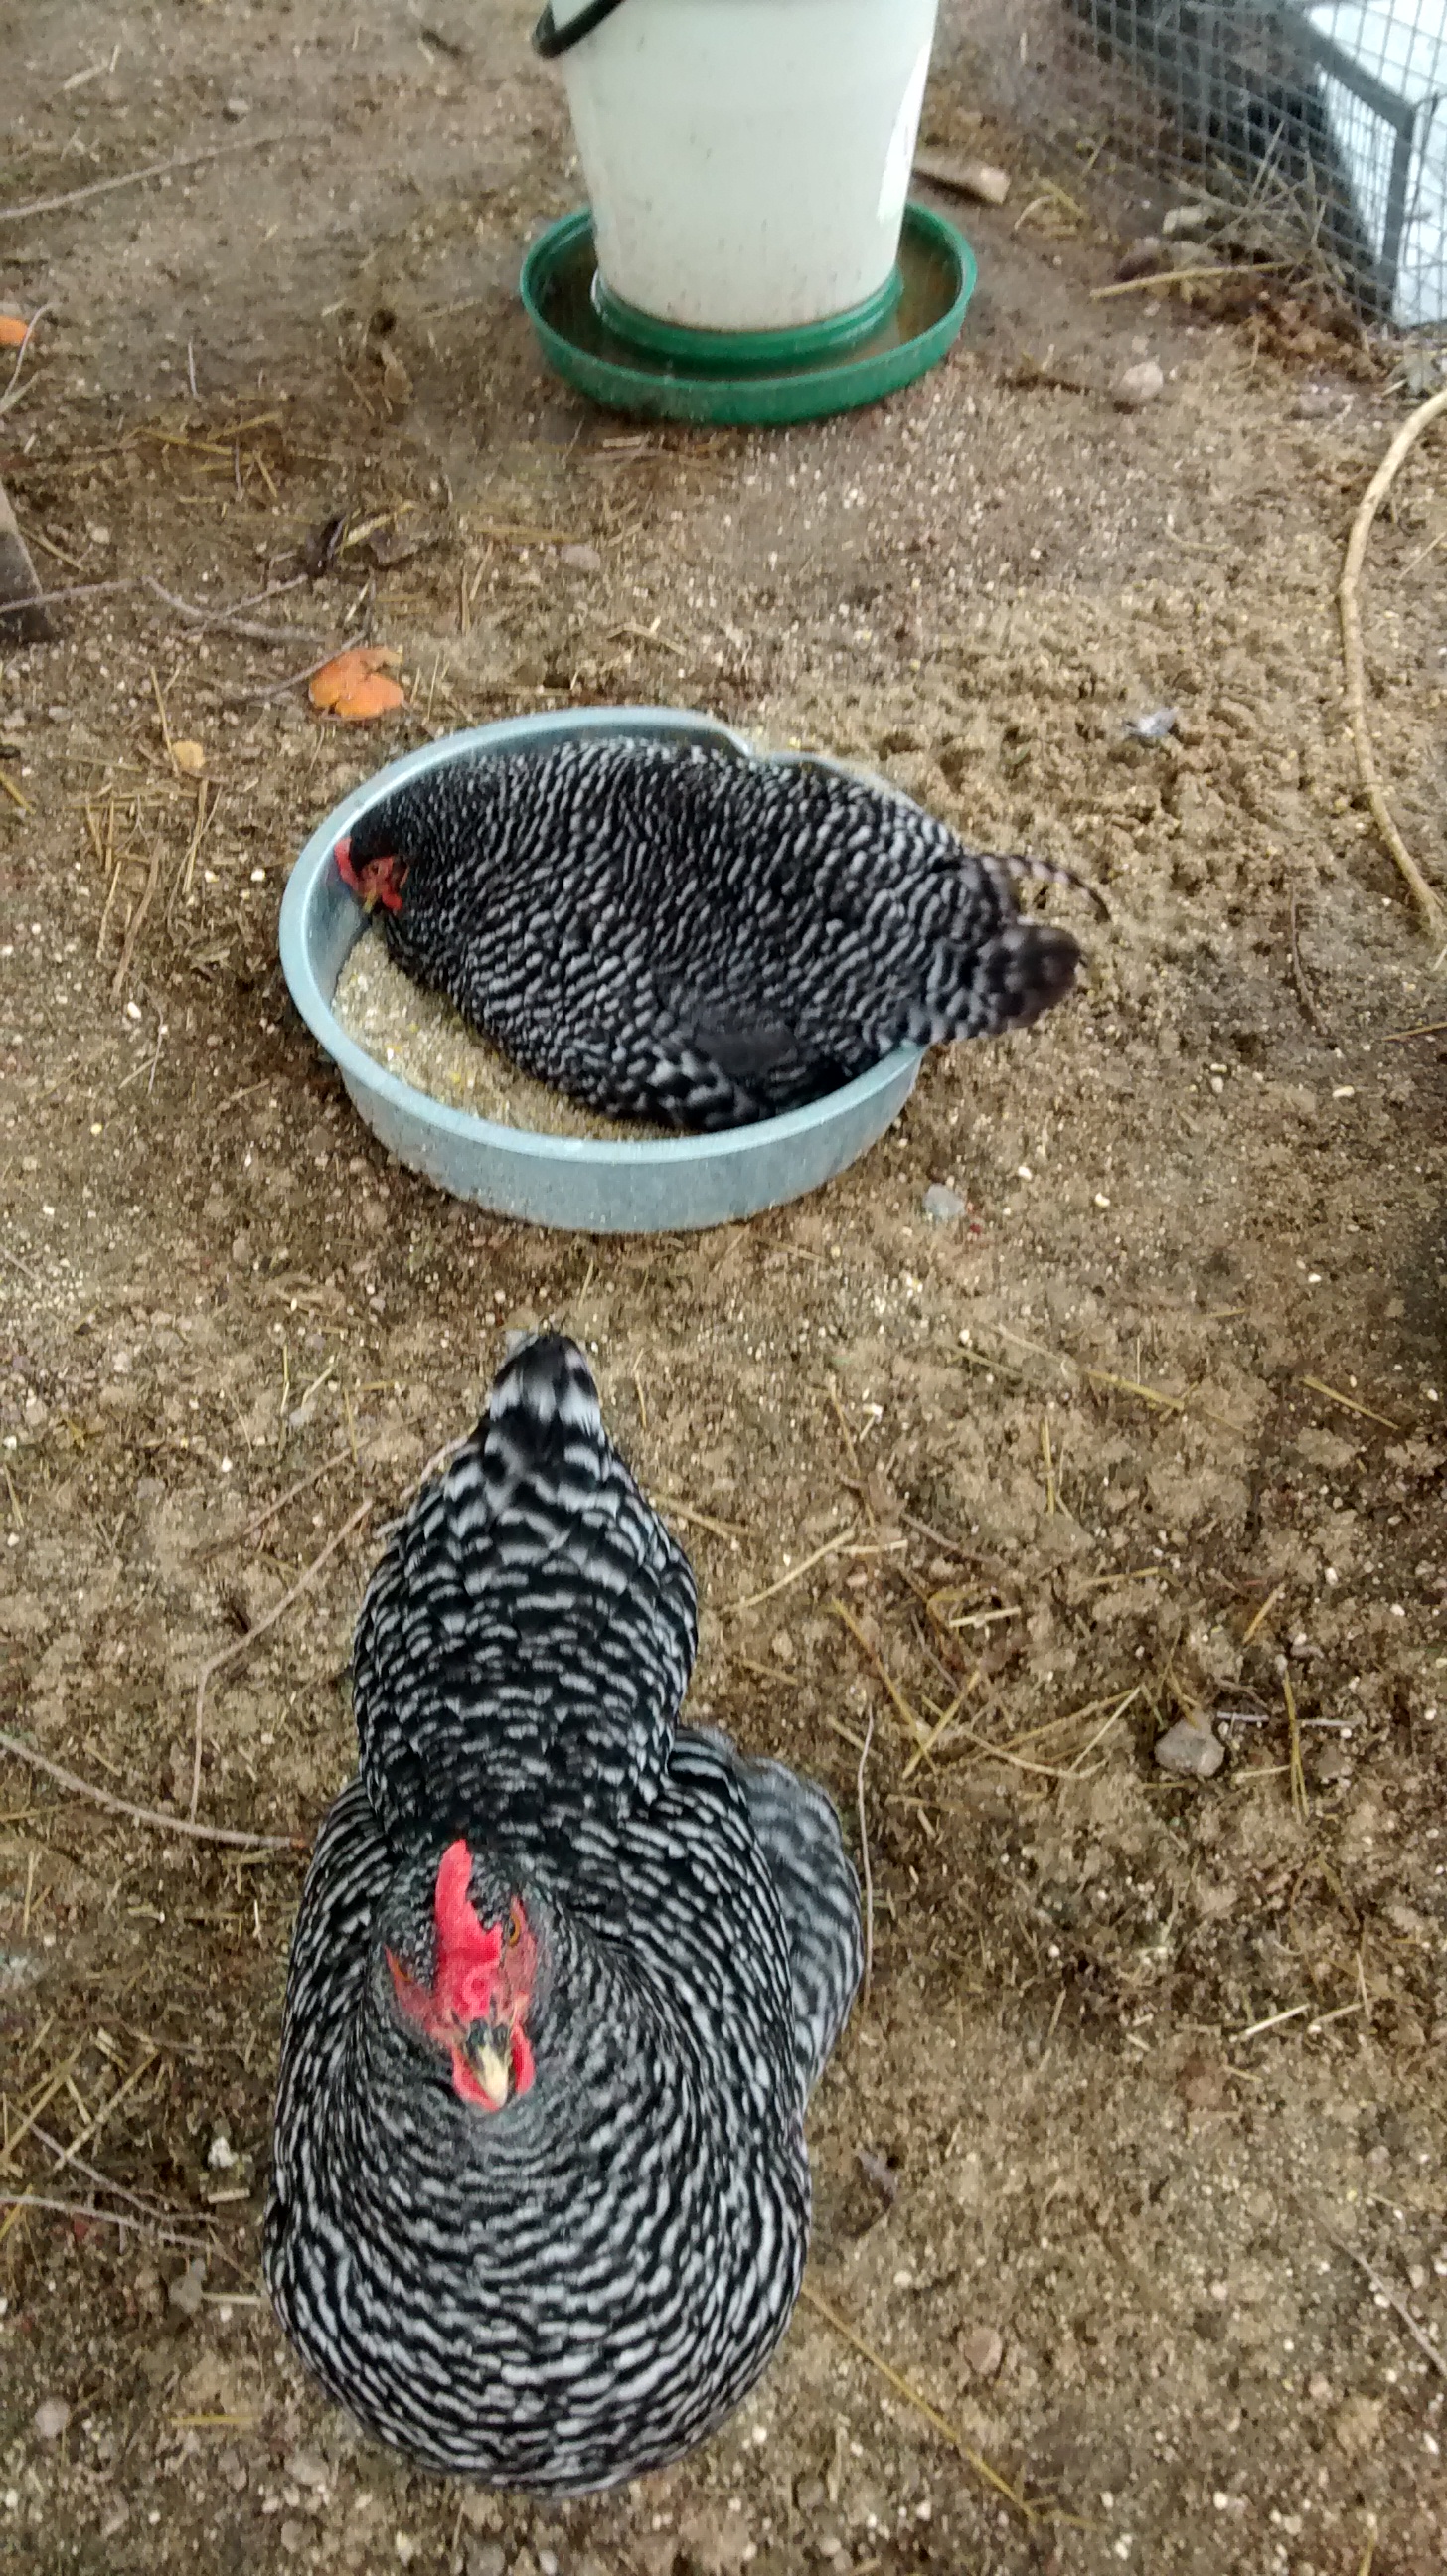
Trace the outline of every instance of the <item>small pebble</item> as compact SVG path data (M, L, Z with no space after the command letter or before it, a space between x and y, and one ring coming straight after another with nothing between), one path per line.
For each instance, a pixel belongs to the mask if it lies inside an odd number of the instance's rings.
M234 2166L237 2160L235 2152L224 2133L218 2132L211 2142L206 2162L211 2170L226 2170Z
M168 2283L168 2298L171 2305L186 2317L193 2318L199 2313L203 2302L203 2288L205 2268L204 2259L195 2257L182 2273Z
M1166 740L1175 730L1179 721L1178 711L1172 706L1160 706L1140 716L1127 720L1126 731L1137 740L1147 744Z
M1165 378L1159 363L1153 359L1145 359L1126 368L1118 378L1113 389L1113 397L1116 407L1124 411L1134 411L1145 407L1158 398L1164 389Z
M602 557L597 548L588 543L569 543L559 549L559 562L568 568L588 573L599 573L603 568Z
M922 1203L924 1215L933 1222L943 1223L956 1220L967 1213L967 1201L954 1189L945 1184L933 1183L924 1191Z
M1003 2360L1003 2342L998 2330L981 2325L974 2327L961 2340L961 2354L975 2377L990 2379L997 2373Z
M1154 235L1145 235L1138 238L1129 245L1118 263L1115 273L1118 282L1129 283L1139 277L1153 274L1165 264L1161 238Z
M505 2560L503 2548L496 2540L472 2540L467 2545L464 2561L466 2576L504 2576Z
M1225 1749L1215 1733L1183 1718L1170 1727L1157 1741L1153 1749L1156 1765L1170 1774L1183 1777L1212 1778L1220 1770L1225 1760Z
M58 2397L51 2397L42 2401L36 2409L32 2420L35 2433L42 2442L50 2443L59 2440L66 2430L71 2420L71 2409L67 2401Z
M1169 209L1163 220L1162 233L1167 240L1198 235L1207 229L1211 220L1211 209L1202 205L1186 205Z
M244 119L250 112L250 101L241 96L233 96L224 103L224 113L228 120L238 122Z
M856 2152L856 2160L864 2177L875 2189L886 2204L892 2204L898 2195L899 2177L885 2156L869 2148L858 2148Z

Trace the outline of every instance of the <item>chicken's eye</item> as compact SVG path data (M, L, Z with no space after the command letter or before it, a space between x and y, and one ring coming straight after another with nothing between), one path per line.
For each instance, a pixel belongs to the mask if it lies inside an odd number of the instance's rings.
M509 1918L506 1936L507 1947L515 1946L520 1936L520 1927L517 1913L515 1908Z

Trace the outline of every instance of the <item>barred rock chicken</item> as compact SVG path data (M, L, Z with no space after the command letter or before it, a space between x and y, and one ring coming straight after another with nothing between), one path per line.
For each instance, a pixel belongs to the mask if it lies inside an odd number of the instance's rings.
M526 1070L604 1115L645 1118L685 1130L733 1127L811 1101L861 1073L906 1039L921 1045L1024 1028L1069 987L1081 952L1067 932L1017 915L1010 880L1019 874L1078 882L1046 862L973 853L945 825L886 788L814 763L766 763L714 748L593 737L544 752L452 763L396 789L367 810L334 851L341 877L366 903L381 905L390 954Z
M671 2459L714 2428L758 2378L788 2323L804 2265L810 2201L803 2108L847 2017L861 1966L858 1887L827 1798L777 1763L743 1760L720 1733L675 1726L697 1639L691 1568L609 1443L582 1353L554 1336L528 1341L501 1368L485 1419L442 1477L424 1489L372 1577L353 1658L361 1767L324 1822L292 1942L266 2239L265 2274L282 2323L325 2387L375 2433L434 2469L562 2495L596 2489Z

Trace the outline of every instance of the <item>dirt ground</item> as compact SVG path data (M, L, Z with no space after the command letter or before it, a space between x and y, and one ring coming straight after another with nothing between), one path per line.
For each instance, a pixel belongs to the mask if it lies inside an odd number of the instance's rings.
M231 1852L118 1820L12 1759L0 1779L4 2051L0 2561L24 2569L457 2569L469 2576L1260 2570L1266 2576L1427 2576L1445 2560L1447 1601L1443 992L1353 783L1332 602L1346 524L1402 403L1292 302L1229 321L1139 295L1091 302L1119 253L1045 194L1025 141L973 122L963 21L947 7L926 136L982 144L1015 173L1007 207L969 212L983 281L958 353L911 392L852 420L775 436L674 434L595 415L541 373L513 287L525 237L580 193L559 86L526 49L531 5L310 7L36 1L0 11L13 119L5 207L189 152L171 177L0 225L4 301L50 306L0 463L47 580L77 586L58 644L6 656L0 700L0 1349L5 1725L120 1799L184 1815L204 1663L202 1817L305 1842L351 1766L348 1637L379 1527L434 1450L471 1420L513 1321L549 1317L587 1341L616 1436L691 1548L705 1609L693 1708L824 1778L851 1820L866 1724L874 1980L814 2108L816 2296L742 2415L676 2472L566 2510L448 2490L376 2451L312 2391L269 2320L257 2264L285 1954L305 1851ZM1084 987L1026 1039L932 1057L896 1130L819 1197L723 1234L621 1242L541 1235L449 1202L382 1154L289 1008L275 958L287 866L341 790L406 743L537 704L668 701L881 767L982 842L1066 859L1107 889L1112 925L1052 892L1089 951ZM1447 499L1440 433L1409 467L1373 543L1366 628L1376 739L1404 831L1426 866L1447 866ZM367 623L405 656L406 712L360 736L316 719L291 678ZM1183 1711L1244 1711L1213 1780L1164 1774L1150 1748ZM337 513L348 538L319 578L260 603ZM1160 401L1127 416L1107 388L1139 356L1166 370ZM368 1497L373 1508L272 1628L258 1627ZM1175 735L1141 744L1128 721L1168 703ZM931 1183L968 1205L930 1222Z

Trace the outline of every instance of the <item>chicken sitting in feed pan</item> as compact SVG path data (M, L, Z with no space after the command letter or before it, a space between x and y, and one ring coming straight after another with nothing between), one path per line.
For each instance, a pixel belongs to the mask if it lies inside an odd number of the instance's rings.
M716 749L595 736L544 752L443 764L380 798L335 847L342 879L380 913L391 956L526 1070L597 1112L695 1130L730 1128L813 1101L867 1070L904 1041L923 1045L1025 1028L1068 989L1081 953L1067 931L1017 914L1012 883L1022 875L1076 883L1069 871L1040 861L975 853L942 823L882 785L817 764L755 761Z

